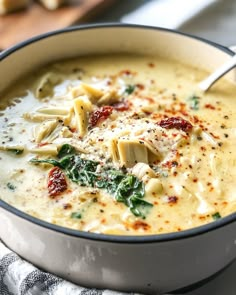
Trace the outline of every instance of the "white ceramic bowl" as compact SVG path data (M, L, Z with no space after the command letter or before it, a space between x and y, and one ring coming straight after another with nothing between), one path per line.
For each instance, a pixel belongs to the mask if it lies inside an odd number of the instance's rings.
M139 237L116 236L81 232L61 227L42 221L23 213L0 200L0 237L10 248L35 265L47 271L58 275L66 279L85 286L155 294L177 290L206 279L224 268L236 258L236 213L210 224L182 232ZM49 62L72 57L91 54L124 52L146 54L156 54L179 60L197 67L213 70L232 56L233 52L228 49L214 43L169 30L149 27L126 25L112 24L108 25L94 25L71 28L43 35L22 43L0 54L0 92L24 74ZM226 78L235 79L235 71L231 71Z

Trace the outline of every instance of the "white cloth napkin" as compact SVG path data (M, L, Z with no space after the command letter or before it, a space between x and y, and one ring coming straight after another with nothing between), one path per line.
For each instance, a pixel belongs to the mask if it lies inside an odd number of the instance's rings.
M31 264L27 262L22 259L16 254L10 250L0 241L0 295L127 295L127 293L124 293L108 290L88 289L71 283L51 274L42 271L38 269ZM130 293L128 294L137 295L139 294L135 293Z

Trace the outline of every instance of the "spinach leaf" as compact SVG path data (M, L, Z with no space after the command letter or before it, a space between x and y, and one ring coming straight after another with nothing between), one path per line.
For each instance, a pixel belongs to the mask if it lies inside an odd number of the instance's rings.
M67 155L71 155L76 153L76 151L74 147L68 144L64 144L61 148L57 156L58 156L59 160L60 159Z
M35 164L46 163L50 164L54 166L57 166L61 168L60 163L59 161L52 159L45 159L41 160L36 158L34 158L30 160L30 162Z
M188 98L190 108L194 110L199 110L200 99L201 98L195 95L193 95Z
M144 200L143 200L145 193L144 184L138 178L133 175L125 174L121 170L116 170L110 167L102 167L98 173L97 169L99 162L83 159L79 155L75 154L75 149L68 145L63 145L58 154L58 160L50 159L33 159L29 161L36 164L41 163L48 163L61 168L72 181L82 186L94 187L107 190L111 194L113 195L116 201L124 203L131 211L136 216L145 218L149 210L153 205Z

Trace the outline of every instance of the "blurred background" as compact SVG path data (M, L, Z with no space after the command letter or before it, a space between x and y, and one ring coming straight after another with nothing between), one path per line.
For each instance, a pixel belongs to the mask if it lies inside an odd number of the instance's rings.
M62 4L54 7L47 7L45 3L50 2L50 0L16 0L11 3L24 3L20 10L11 12L3 11L0 17L0 49L4 49L30 37L49 31L83 23L119 22L157 26L175 29L209 39L226 46L236 45L236 36L235 32L236 24L236 0L52 0L51 2Z
M212 40L227 46L232 45L236 45L236 0L127 0L119 0L110 11L108 11L96 19L100 22L103 21L118 21L130 23L142 24L165 27L173 29L177 29L183 32L189 33Z

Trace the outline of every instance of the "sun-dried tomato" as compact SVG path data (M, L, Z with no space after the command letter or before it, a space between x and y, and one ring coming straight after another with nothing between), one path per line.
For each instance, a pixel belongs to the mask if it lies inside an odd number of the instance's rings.
M157 124L163 128L170 129L175 128L179 130L182 130L186 132L191 131L192 127L193 128L192 124L188 121L180 117L169 117L171 118L167 118L162 120Z
M126 101L122 101L117 103L116 103L112 105L113 108L118 111L125 111L129 109L129 103Z
M103 120L107 119L111 114L113 110L113 107L109 106L104 106L96 110L90 114L89 123L92 127L96 126L97 124Z
M62 193L63 192L67 189L67 184L65 176L62 170L59 167L55 167L51 169L48 176L48 191L50 196L54 197Z

